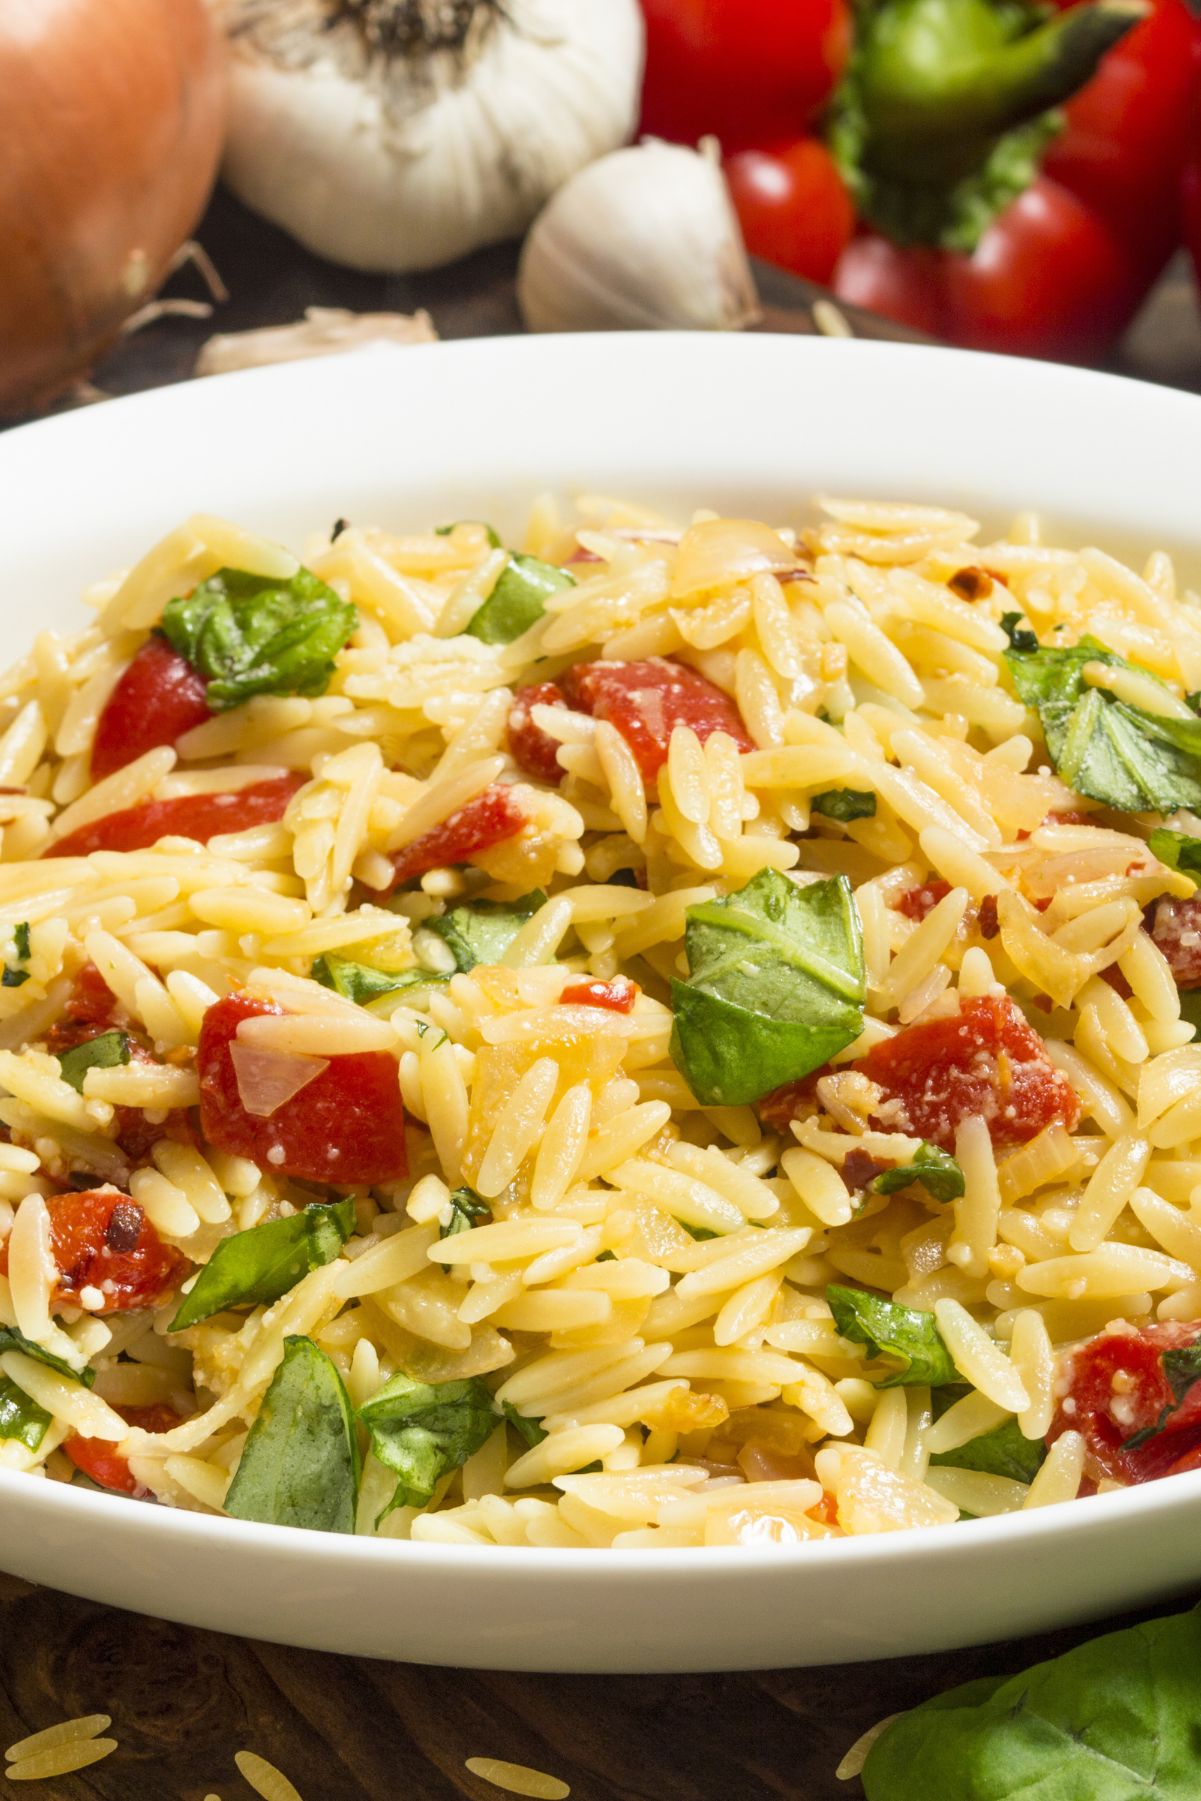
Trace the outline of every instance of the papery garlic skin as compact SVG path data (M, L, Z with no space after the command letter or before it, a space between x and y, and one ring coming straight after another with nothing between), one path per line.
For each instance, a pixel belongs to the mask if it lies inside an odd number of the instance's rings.
M637 0L482 0L465 47L389 53L368 46L348 0L211 0L230 38L230 117L223 176L238 197L321 256L369 272L402 272L436 267L485 244L520 235L550 193L580 168L628 138L636 120L642 63L642 19ZM414 0L395 0L396 12L411 15ZM390 0L374 0L376 18L389 12Z
M551 199L530 230L522 254L516 290L526 328L538 332L620 329L740 329L758 318L758 299L737 220L716 154L650 140L609 154L572 177Z

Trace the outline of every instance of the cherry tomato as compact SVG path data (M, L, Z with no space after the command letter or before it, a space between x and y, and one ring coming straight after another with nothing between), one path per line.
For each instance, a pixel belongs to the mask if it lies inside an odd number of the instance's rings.
M394 887L430 870L469 862L479 853L518 834L527 823L527 816L509 786L497 784L488 788L455 812L445 821L394 854L392 860L395 873Z
M566 706L566 699L560 686L554 682L544 682L516 689L508 719L508 742L510 751L518 765L526 772L549 785L558 786L564 773L557 759L558 743L534 722L530 709L535 705Z
M216 835L245 830L252 826L279 821L293 796L310 777L299 773L290 773L238 789L145 802L86 824L58 839L42 854L47 857L85 856L96 850L132 851L151 847L163 837L180 836L205 844Z
M1201 987L1201 898L1178 899L1164 898L1157 902L1152 916L1151 937L1167 961L1178 987L1184 991Z
M47 1197L52 1253L60 1274L53 1293L55 1303L79 1306L83 1289L94 1288L104 1296L103 1306L89 1310L102 1315L157 1306L183 1280L191 1266L180 1253L162 1243L141 1207L127 1195L108 1188ZM8 1244L0 1248L0 1273L8 1273Z
M632 662L604 661L574 665L560 680L570 704L612 724L630 746L644 779L653 780L667 759L672 732L677 725L690 726L702 743L718 731L728 734L743 752L755 749L734 700L688 665L660 658Z
M396 1058L383 1051L355 1052L331 1057L325 1069L266 1118L250 1114L243 1103L230 1047L243 1020L282 1012L275 1004L243 995L230 995L206 1010L197 1051L203 1136L216 1148L252 1160L268 1173L341 1186L369 1186L402 1178L407 1172L404 1116Z
M854 231L854 207L841 176L826 146L815 138L801 138L785 143L737 152L725 163L725 173L748 252L815 282L827 284Z
M124 670L98 719L91 755L91 774L98 781L155 747L174 744L178 736L211 717L206 698L207 683L160 633L153 634Z
M825 104L842 72L850 48L850 20L846 0L642 0L647 30L647 50L641 131L691 144L707 133L717 133L728 150L795 134Z
M1201 1323L1165 1322L1136 1329L1108 1331L1078 1347L1067 1361L1067 1389L1048 1434L1049 1444L1069 1429L1082 1432L1097 1472L1120 1482L1138 1483L1196 1466L1201 1452L1201 1385L1192 1385L1178 1403L1162 1366L1163 1353L1195 1344L1201 1336ZM1144 1433L1151 1434L1134 1446L1128 1442Z
M566 983L560 995L561 1005L587 1005L625 1014L632 1012L639 993L639 985L623 975L607 981L590 978L580 978Z
M100 1486L137 1497L146 1493L133 1475L126 1460L118 1451L115 1442L100 1439L86 1438L73 1434L64 1440L61 1448L71 1462ZM168 1431L180 1423L180 1416L168 1405L118 1407L113 1409L131 1426L155 1433Z

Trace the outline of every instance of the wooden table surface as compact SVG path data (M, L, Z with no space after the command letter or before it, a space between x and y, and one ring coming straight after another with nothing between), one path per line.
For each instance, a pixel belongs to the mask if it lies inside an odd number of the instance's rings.
M873 1722L971 1677L1011 1672L1082 1641L1090 1629L934 1656L814 1670L685 1677L562 1677L445 1671L309 1653L197 1631L79 1601L0 1575L0 1746L76 1713L109 1712L119 1747L105 1762L30 1790L55 1801L235 1801L251 1794L232 1761L236 1750L253 1749L287 1772L306 1801L496 1801L502 1792L464 1769L468 1757L495 1757L548 1771L568 1782L577 1801L854 1801L861 1785L837 1782L834 1772L845 1749ZM232 291L213 322L165 319L126 343L96 373L97 386L117 394L185 377L207 333L295 319L311 304L406 312L425 305L445 338L518 329L510 249L486 252L451 270L413 279L358 277L308 256L225 197L218 197L199 234ZM1201 328L1185 274L1173 270L1114 364L1129 373L1201 389ZM790 282L767 273L764 297L783 306L798 300ZM175 281L172 292L198 293L194 276Z

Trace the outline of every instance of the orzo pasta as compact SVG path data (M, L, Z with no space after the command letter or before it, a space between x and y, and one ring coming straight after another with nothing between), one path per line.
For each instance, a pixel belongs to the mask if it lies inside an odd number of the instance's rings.
M776 1545L1031 1508L1201 1464L1201 873L1201 616L1161 554L1140 575L1099 550L1052 547L1029 517L993 543L955 511L832 500L796 528L699 514L682 526L622 504L586 498L570 520L540 501L520 553L474 521L407 535L343 525L296 557L224 523L196 517L90 598L96 621L70 641L45 631L0 686L0 1465L183 1508L319 1529L498 1546Z

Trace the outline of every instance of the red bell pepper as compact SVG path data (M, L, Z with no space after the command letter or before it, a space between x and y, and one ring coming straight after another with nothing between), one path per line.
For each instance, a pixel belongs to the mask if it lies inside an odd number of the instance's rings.
M883 0L862 15L854 62L837 101L831 141L856 198L864 229L841 257L833 284L839 295L953 342L986 349L1086 358L1102 352L1128 324L1178 239L1180 183L1197 75L1201 31L1181 1L1096 0L1051 14L991 0Z

